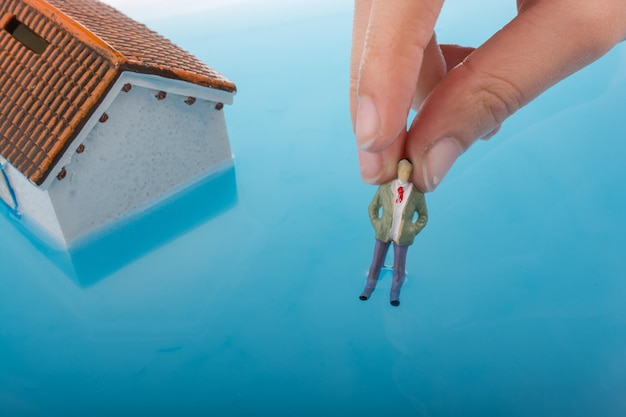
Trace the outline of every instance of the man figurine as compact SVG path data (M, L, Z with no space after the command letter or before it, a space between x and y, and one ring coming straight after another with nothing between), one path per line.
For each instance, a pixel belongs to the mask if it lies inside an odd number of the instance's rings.
M374 290L390 244L393 240L394 250L394 270L390 296L390 304L397 307L400 303L399 296L402 285L405 279L405 265L408 246L412 244L416 235L423 229L427 222L427 210L424 195L408 181L412 172L412 163L407 159L403 159L398 162L398 174L396 179L379 187L369 206L369 217L375 231L376 241L372 263L369 270L365 288L359 298L366 301ZM418 214L417 220L413 222L414 213ZM382 215L378 215L382 206Z

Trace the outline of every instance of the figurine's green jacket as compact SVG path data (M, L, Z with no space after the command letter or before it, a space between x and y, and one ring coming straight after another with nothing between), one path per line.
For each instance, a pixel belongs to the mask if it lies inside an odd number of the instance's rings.
M412 244L416 235L423 229L427 222L427 209L423 193L413 186L402 214L402 220L397 244L404 246ZM391 186L393 181L379 187L369 206L369 217L375 231L376 239L386 242L390 241L390 233L393 219L394 197ZM419 215L415 223L412 220L415 212ZM382 206L382 214L379 218L379 211Z

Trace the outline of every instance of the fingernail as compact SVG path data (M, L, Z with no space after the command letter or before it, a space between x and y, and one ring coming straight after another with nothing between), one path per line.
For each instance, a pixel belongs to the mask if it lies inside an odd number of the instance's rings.
M361 175L364 182L370 183L374 183L380 178L383 173L383 166L382 155L377 153L372 153L365 151L359 151L359 160Z
M380 123L376 107L372 98L368 96L364 96L359 98L358 110L357 111L355 127L355 134L357 145L359 149L367 150L376 140L379 137Z
M439 184L456 160L462 154L462 148L454 138L450 137L444 137L433 144L424 151L422 158L422 166L425 185L428 191L433 191Z

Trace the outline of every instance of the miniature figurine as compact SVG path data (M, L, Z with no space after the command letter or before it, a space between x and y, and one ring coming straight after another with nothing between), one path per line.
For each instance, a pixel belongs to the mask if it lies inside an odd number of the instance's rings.
M399 298L401 287L405 279L405 264L408 247L412 244L416 235L423 229L427 222L427 209L424 194L411 184L409 180L413 167L411 162L407 159L403 159L398 162L398 175L396 179L379 187L369 206L369 217L375 232L376 241L373 258L369 271L365 287L359 298L366 301L374 290L390 244L393 240L394 250L394 269L392 285L390 293L390 305L399 306L400 302ZM413 223L413 217L416 212L418 216L417 220ZM379 217L379 212L382 207L382 213Z

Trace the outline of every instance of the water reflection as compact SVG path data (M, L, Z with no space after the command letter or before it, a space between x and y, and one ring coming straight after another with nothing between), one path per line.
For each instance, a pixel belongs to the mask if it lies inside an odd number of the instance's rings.
M82 287L91 286L132 262L200 225L234 207L238 197L235 170L232 166L225 171L215 174L148 210L130 219L118 223L104 232L99 233L79 242L67 250L54 249L50 245L39 238L13 216L8 215L8 210L3 210L3 214L10 218L11 222L30 238L36 247L69 277Z

